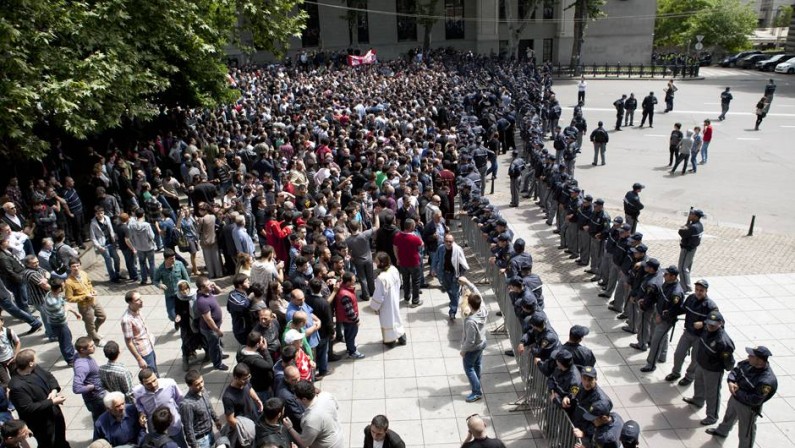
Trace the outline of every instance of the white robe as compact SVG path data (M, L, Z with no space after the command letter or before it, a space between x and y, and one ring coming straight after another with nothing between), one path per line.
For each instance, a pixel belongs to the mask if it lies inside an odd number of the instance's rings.
M400 295L401 277L397 268L392 266L387 270L380 273L376 279L375 284L375 290L370 303L371 309L378 313L381 326L383 339L385 343L392 343L405 334L401 319L399 307L400 299Z

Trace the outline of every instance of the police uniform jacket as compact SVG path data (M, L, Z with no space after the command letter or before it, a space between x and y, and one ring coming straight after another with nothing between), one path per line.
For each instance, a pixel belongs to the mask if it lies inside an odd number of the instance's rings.
M703 326L700 330L695 329L694 326L695 322L703 322L712 311L718 310L717 304L706 296L703 300L699 300L694 294L690 294L684 301L681 306L677 311L677 314L685 314L685 319L684 326L685 330L692 334L700 336L704 330Z
M600 212L593 211L590 220L588 233L593 239L598 235L602 235L603 238L605 233L609 229L611 220L610 215L604 210L598 211Z
M639 194L632 190L627 192L623 201L624 205L624 213L629 216L636 218L639 216L640 212L644 207L640 200Z
M727 381L738 385L738 389L734 396L736 400L754 409L760 414L762 405L771 398L777 392L777 378L768 365L761 369L753 367L746 359L738 363L729 373Z
M525 291L529 291L537 301L538 308L543 310L544 306L543 283L540 277L536 274L531 273L523 277L522 278L523 287Z
M506 272L506 276L509 280L516 276L520 274L521 270L521 266L528 264L532 267L533 263L532 255L525 251L520 252L513 252L510 259L508 264L508 268Z
M638 305L642 311L646 311L655 309L658 302L662 300L662 288L663 280L662 273L658 271L657 273L651 274L646 274L641 284Z
M623 238L619 237L616 241L616 245L614 250L613 255L612 261L617 267L622 268L625 260L628 254L629 249L630 245L630 241L629 237Z
M570 199L567 205L566 211L566 215L572 215L568 222L574 223L578 223L578 216L579 210L582 205L583 201L581 197L570 198Z
M704 331L700 337L696 360L699 366L708 371L713 372L727 371L731 370L735 363L733 355L735 347L734 343L722 327L713 332L708 331Z
M697 248L700 244L703 233L703 226L700 221L698 222L692 222L687 225L685 229L680 229L679 234L681 238L680 247L687 250L691 250Z
M539 332L535 335L535 344L532 350L533 356L540 358L543 362L550 358L553 352L558 349L560 345L558 336L554 329L550 328L548 322L544 329Z
M578 343L568 341L561 346L561 350L569 351L572 355L573 359L573 364L579 368L589 366L593 367L596 363L596 359L592 351L588 348Z
M587 206L583 204L578 208L577 221L577 225L579 230L581 230L590 223L590 219L593 212L593 206L591 205Z
M684 293L679 281L673 281L669 283L663 283L662 288L662 295L656 306L656 311L662 320L672 323L677 320L677 310L681 305L684 298Z
M620 448L621 444L620 439L621 431L624 425L624 422L620 415L614 412L611 412L611 422L596 428L592 440L592 446L595 448Z
M606 232L606 243L605 248L607 253L612 257L615 253L616 249L619 239L620 231L620 227L610 227Z
M550 392L555 392L562 399L567 397L571 400L574 400L582 387L581 377L579 369L573 365L564 371L558 368L556 368L552 374L547 380L547 386Z
M611 409L613 405L612 401L609 397L597 384L594 389L588 390L581 388L575 399L574 405L575 409L572 421L573 425L584 432L586 439L591 438L595 432L595 428L592 422L587 421L584 417L585 412L589 410L591 405L599 401L606 401L610 403Z

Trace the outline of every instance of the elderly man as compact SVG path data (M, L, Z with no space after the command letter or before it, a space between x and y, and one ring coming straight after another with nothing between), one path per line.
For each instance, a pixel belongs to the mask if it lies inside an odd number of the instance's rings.
M95 421L93 440L104 439L113 446L132 445L140 445L146 433L146 427L147 421L145 415L140 414L134 404L125 404L125 395L120 392L109 392L102 398L106 411Z
M318 330L321 328L321 321L314 313L313 308L306 302L304 292L299 289L294 289L290 294L291 299L286 311L286 319L288 322L292 320L295 313L302 310L307 316L305 328L305 336L311 348L316 349L320 341Z

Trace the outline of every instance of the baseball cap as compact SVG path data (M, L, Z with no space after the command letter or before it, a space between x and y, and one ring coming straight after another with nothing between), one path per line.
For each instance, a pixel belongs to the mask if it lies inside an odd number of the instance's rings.
M746 347L746 352L750 355L752 355L765 360L766 360L773 355L768 348L764 346L758 346L754 347Z
M699 285L707 289L709 288L709 284L707 280L705 279L699 279L693 284L698 285Z
M634 420L630 420L625 422L621 432L620 439L621 442L630 443L630 444L635 443L638 441L640 433L640 427L638 423Z
M558 351L555 357L555 360L562 363L564 365L570 365L573 361L573 357L571 352L563 349Z
M537 314L533 314L530 318L530 324L534 326L540 326L544 324L546 320L545 316L544 316L539 313L535 313Z
M677 266L673 265L669 265L665 270L665 272L669 274L677 275L679 274L679 270Z
M611 408L610 402L606 400L600 400L593 403L586 411L583 416L587 421L592 421L600 417L610 414Z
M576 338L582 338L589 334L590 331L589 328L581 325L575 325L571 327L570 331L570 335Z
M595 206L596 205L604 205L605 202L604 201L602 198L599 198L594 201Z
M624 221L623 217L619 216L618 216L613 219L614 224L615 223L622 224L624 223ZM631 227L630 228L631 230Z
M701 218L705 217L705 213L700 209L692 209L690 213Z
M634 189L644 189L645 187L646 186L640 183L634 183L632 187L634 191Z
M496 225L507 226L507 221L503 218L501 218L496 221Z
M630 236L631 239L636 240L642 240L644 235L638 231Z
M654 268L652 269L658 270L660 266L660 262L655 258L650 258L650 259L646 261L646 266L649 267Z
M594 379L597 379L598 375L597 374L597 370L592 366L584 366L581 370L581 375L583 376L587 376Z
M290 344L303 338L303 334L300 332L294 329L289 329L291 330L288 330L284 337L285 342L286 344Z
M623 231L627 231L628 233L631 229L631 225L627 224L629 223L624 223L621 227L620 229Z
M502 233L497 237L499 241L510 241L511 239L510 235L509 235L506 233ZM499 226L499 221L497 223Z
M526 243L525 242L522 238L519 238L514 241L514 247L519 247L523 249L524 248Z
M648 249L646 245L641 243L630 250L634 253L643 253L647 252Z
M719 325L726 321L725 320L722 315L719 311L716 310L711 312L710 313L706 318L704 321L707 325Z

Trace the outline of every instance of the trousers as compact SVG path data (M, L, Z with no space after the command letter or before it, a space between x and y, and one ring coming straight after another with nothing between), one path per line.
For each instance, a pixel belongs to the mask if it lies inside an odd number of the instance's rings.
M691 361L685 372L685 377L689 379L694 379L696 366L695 360L699 342L699 336L696 335L685 330L679 340L674 355L674 364L672 369L672 373L680 374L685 358L689 352L691 356Z
M727 435L731 430L735 423L739 422L739 448L751 448L754 446L756 431L756 421L759 415L752 408L740 402L733 396L729 400L727 406L727 410L721 423L716 427L716 431L720 434Z
M91 300L85 300L78 303L78 308L84 322L87 334L96 343L102 341L98 334L99 329L106 319L106 315L103 307L93 299Z
M601 156L601 164L605 164L606 143L602 143L594 142L594 157L593 164L596 165L598 161L598 157Z
M722 386L723 371L717 371L717 372L706 370L698 364L695 371L694 392L693 399L698 406L706 403L706 411L707 417L718 418L720 399L720 390Z
M652 366L656 366L657 361L665 361L667 356L668 344L668 335L674 325L670 322L666 321L662 321L655 324L652 335L651 340L649 353L647 357L647 365Z
M590 255L590 237L587 231L582 230L578 230L578 236L579 240L578 244L580 261L586 264L589 259Z
M595 238L591 238L590 243L590 269L595 272L599 272L601 261L602 256L604 252L604 241Z
M638 344L644 347L648 347L651 345L652 337L652 332L654 316L654 311L652 309L644 311L640 310L639 309L637 325L637 336Z
M690 274L694 258L697 248L689 249L681 248L678 263L678 267L680 274L680 283L684 291L692 291Z

